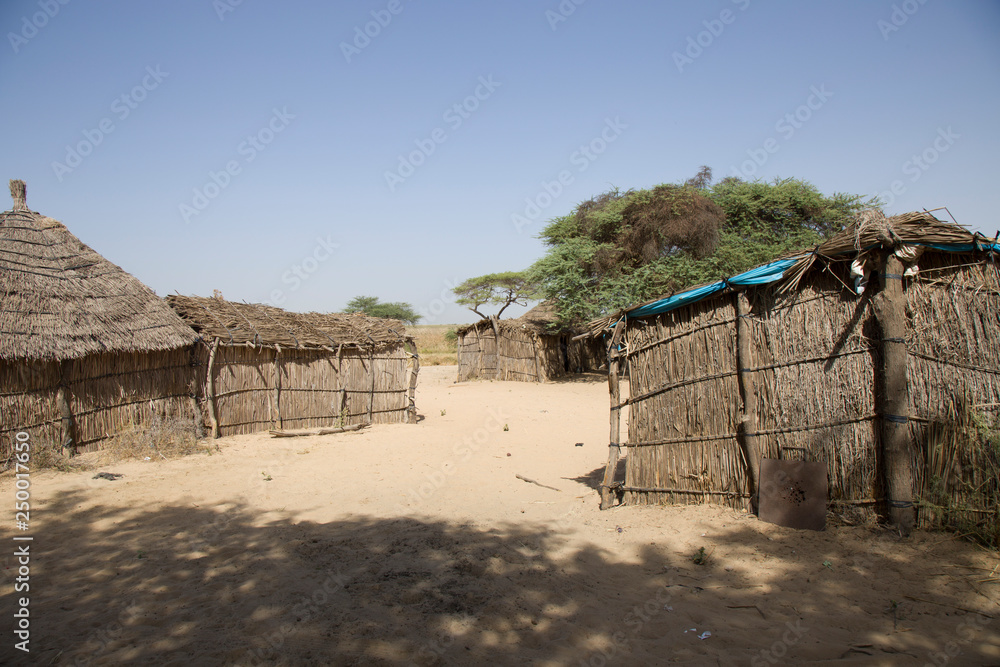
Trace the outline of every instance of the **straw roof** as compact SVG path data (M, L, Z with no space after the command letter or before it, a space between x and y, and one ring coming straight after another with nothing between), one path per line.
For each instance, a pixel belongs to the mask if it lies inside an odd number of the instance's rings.
M948 252L973 252L987 250L1000 251L997 241L969 231L957 224L939 220L927 211L906 213L886 218L879 210L864 211L845 229L811 250L794 252L751 271L716 282L687 289L676 294L635 305L592 321L587 326L592 335L599 335L624 316L644 316L672 309L671 301L681 306L704 299L724 291L771 283L779 294L795 291L803 277L813 270L821 270L829 262L849 261L862 253L883 248L887 249L905 245L921 246L927 249Z
M215 297L169 295L165 301L204 339L219 338L222 344L296 348L333 349L342 346L373 350L379 350L412 340L399 320L378 318L357 314L292 313L279 308L261 304L236 303Z
M554 302L549 299L540 303L517 318L502 319L498 321L501 329L528 329L539 335L554 335L572 332L571 330L557 325L558 319ZM459 327L457 333L464 334L479 326L489 326L489 319L484 319L477 322Z
M0 359L64 360L78 358L94 353L154 351L179 348L196 340L194 332L145 285L80 241L62 223L27 209L25 183L13 179L10 184L14 204L11 210L0 213Z

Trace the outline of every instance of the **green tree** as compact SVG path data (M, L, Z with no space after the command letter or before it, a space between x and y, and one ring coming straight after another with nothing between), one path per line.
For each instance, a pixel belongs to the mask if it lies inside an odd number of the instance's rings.
M823 195L812 184L796 179L779 179L772 182L750 181L730 177L712 186L710 168L704 167L683 185L663 184L648 190L612 190L580 204L572 213L551 220L539 235L549 249L528 271L529 280L538 285L541 295L554 301L562 323L589 319L666 294L743 272L792 251L811 247L844 227L854 213L879 202L848 194Z
M488 319L487 315L479 310L484 306L501 306L494 316L498 318L508 306L515 304L525 306L528 300L536 298L537 290L527 272L504 272L483 275L466 280L452 290L457 297L456 303L465 306L484 319Z
M349 301L343 312L350 313L361 313L373 317L400 320L409 325L414 325L421 317L410 304L402 302L381 302L377 297L365 296L358 296Z

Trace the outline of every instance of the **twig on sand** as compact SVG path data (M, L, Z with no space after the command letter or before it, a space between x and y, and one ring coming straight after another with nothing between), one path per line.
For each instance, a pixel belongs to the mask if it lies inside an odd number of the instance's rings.
M283 438L292 437L301 437L315 435L324 435L356 431L371 425L365 421L364 423L334 428L323 428L315 430L300 430L296 431L286 430L270 430L269 432L272 437L279 437Z
M916 596L905 595L904 597L910 600L920 602L932 604L945 607L948 607L966 612L980 615L989 618L993 618L993 616L984 612L956 605L932 601L915 597Z
M762 618L766 620L766 617L762 610L756 605L727 605L727 608L734 609L755 609L760 614Z
M523 476L519 474L515 474L517 478L529 483L545 488L559 492L561 492L561 489L546 485L532 479Z

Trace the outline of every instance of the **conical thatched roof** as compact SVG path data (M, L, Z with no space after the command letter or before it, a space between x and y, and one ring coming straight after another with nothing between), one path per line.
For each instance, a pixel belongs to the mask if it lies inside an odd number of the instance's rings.
M342 346L380 350L412 339L405 332L405 326L398 320L377 318L356 314L293 313L269 305L237 303L214 297L171 295L166 298L170 306L205 339L218 338L225 345L280 346L284 348L313 348L332 349Z
M24 181L12 180L10 184L14 204L12 210L0 213L0 359L65 360L103 352L152 351L180 348L196 340L194 332L148 287L80 241L62 223L27 209Z

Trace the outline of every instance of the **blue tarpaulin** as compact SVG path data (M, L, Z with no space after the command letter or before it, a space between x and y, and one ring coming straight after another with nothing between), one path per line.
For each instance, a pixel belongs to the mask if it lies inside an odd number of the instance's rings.
M785 271L797 262L801 258L793 258L776 261L756 268L725 280L690 290L685 291L626 312L627 317L643 317L663 313L697 301L724 290L729 286L741 286L766 284L780 280L783 276Z
M689 304L694 303L714 294L721 292L728 287L766 284L778 281L784 276L784 272L802 258L800 257L772 262L725 280L682 292L625 312L627 317L642 317L664 313ZM988 251L1000 252L1000 244L988 240L981 243L955 244L911 243L941 251L956 252Z

